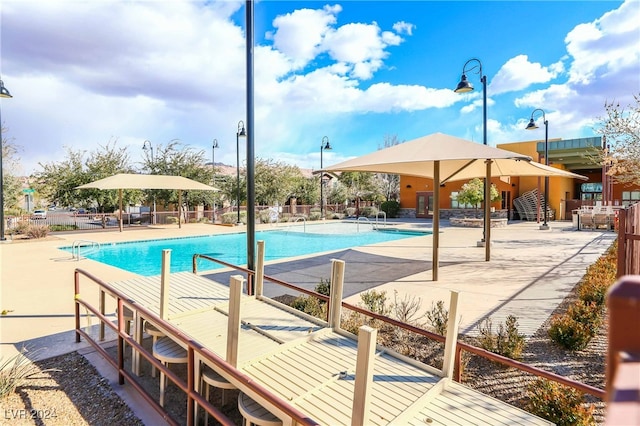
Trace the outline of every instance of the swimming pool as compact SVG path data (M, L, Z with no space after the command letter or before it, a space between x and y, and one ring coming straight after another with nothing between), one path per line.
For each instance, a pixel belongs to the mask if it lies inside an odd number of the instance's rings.
M192 254L204 254L237 265L245 265L247 248L246 233L233 233L229 234L139 241L123 243L102 244L100 250L91 253L83 254L84 257L145 276L159 275L161 271L161 258L162 250L171 249L171 272L192 271ZM361 225L358 230L354 225L347 227L328 227L323 230L322 225L303 226L297 226L289 230L272 230L255 232L255 241L265 240L265 261L342 249L426 235L423 231L374 231ZM205 261L203 269L218 269L224 267L213 262ZM71 252L71 247L60 247L60 249Z

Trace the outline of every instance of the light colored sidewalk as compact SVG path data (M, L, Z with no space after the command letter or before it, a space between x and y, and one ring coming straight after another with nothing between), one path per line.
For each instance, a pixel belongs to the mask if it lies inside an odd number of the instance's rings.
M425 271L376 287L391 298L397 289L399 297L420 297L425 309L438 300L448 302L450 289L461 293L461 332L473 334L479 320L489 315L498 323L512 312L518 317L522 333L532 334L583 275L587 267L597 259L615 239L615 234L610 232L570 231L570 222L552 222L550 231L540 231L537 224L523 222L492 230L491 262L484 262L484 249L474 246L482 233L481 229L445 227L441 229L439 282L431 282L431 235L358 248L359 252L412 260L426 263ZM7 314L0 317L0 356L11 356L25 343L39 349L38 358L49 357L81 348L74 342L73 270L80 267L107 282L131 278L134 274L90 260L72 261L70 254L57 248L71 245L74 240L92 240L102 243L245 231L245 227L235 228L190 223L182 227L148 228L134 230L56 235L53 240L0 244L0 311L7 310ZM410 221L401 225L410 228L429 228L430 224L423 221ZM345 268L362 268L364 274L368 264L360 263ZM354 304L360 301L359 295L346 299ZM97 293L82 296L97 302Z

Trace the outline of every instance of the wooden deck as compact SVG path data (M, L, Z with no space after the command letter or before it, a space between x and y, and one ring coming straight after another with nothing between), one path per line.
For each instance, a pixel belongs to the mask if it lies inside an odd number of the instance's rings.
M358 338L326 323L267 298L241 295L236 303L229 286L215 282L192 273L176 273L169 276L167 301L167 322L229 362L265 388L321 424L348 425L357 417L353 408L361 403L355 371L363 363L357 358L360 352ZM367 393L365 424L378 425L514 425L546 425L550 423L517 408L452 381L442 371L378 346L374 348L371 363L371 380ZM130 297L133 301L161 315L161 277L140 277L140 278L112 283L113 287ZM286 426L293 421L273 406L251 387L241 383L235 383L238 388L282 419ZM233 310L239 310L240 325L234 362L229 360L229 322L237 313Z

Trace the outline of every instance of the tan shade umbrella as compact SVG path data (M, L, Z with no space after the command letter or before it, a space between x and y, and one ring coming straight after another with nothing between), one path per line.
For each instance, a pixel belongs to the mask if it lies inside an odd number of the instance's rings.
M560 176L587 180L586 177L531 161L531 157L440 133L436 133L390 147L325 168L327 172L346 171L353 171L398 174L429 178L441 184L448 181L463 180L485 177L489 183L492 176ZM432 274L433 280L437 282L439 231L439 208L440 184L434 184L433 247L433 263ZM490 203L485 203L484 216L485 260L490 261L490 219ZM490 199L490 184L485 189L485 199Z
M125 174L117 174L112 176L105 178L76 187L76 189L93 189L112 190L117 189L119 192L119 204L121 213L123 208L122 203L122 189L156 189L179 190L178 196L179 200L177 204L181 205L181 190L200 190L219 191L219 189L181 176L161 175ZM122 214L120 214L120 231L122 231ZM178 220L179 227L181 227L181 220Z

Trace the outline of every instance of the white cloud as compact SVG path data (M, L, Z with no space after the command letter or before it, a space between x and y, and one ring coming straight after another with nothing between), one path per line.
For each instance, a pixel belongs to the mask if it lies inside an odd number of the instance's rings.
M403 34L412 35L413 30L415 27L415 25L404 21L399 21L393 25L393 29L399 34Z
M538 63L530 63L527 55L519 55L508 60L495 75L490 83L490 87L492 95L515 91L523 90L533 84L540 83L545 83L555 78L558 72L562 70L562 63L557 63L547 68Z

